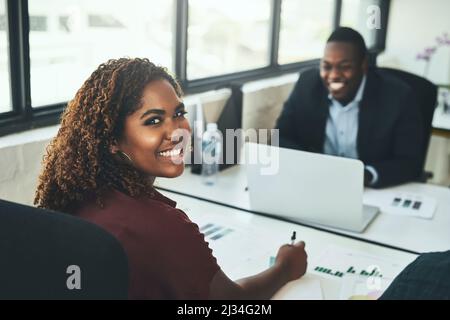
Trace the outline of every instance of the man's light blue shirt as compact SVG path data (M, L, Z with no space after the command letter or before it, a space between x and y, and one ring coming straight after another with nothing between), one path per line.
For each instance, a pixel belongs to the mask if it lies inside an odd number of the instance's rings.
M359 106L362 99L364 90L366 83L366 76L364 76L353 100L344 106L338 101L333 98L331 94L327 95L331 102L329 108L329 114L326 125L326 134L324 146L324 153L326 154L350 158L358 159L357 142L359 119ZM378 175L375 169L369 165L364 167L372 174L373 178L370 184L376 183L378 179Z

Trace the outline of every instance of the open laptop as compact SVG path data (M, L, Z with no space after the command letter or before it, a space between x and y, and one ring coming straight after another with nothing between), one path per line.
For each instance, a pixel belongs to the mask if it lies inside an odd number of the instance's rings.
M363 184L364 168L363 163L359 160L338 157L283 148L253 143L246 143L244 151L246 169L251 210L284 217L302 222L318 224L356 232L363 232L379 211L377 207L363 205Z

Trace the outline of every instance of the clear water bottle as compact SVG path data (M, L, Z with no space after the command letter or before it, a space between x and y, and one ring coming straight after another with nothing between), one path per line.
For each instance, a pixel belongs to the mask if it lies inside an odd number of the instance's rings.
M202 144L202 179L205 184L209 185L213 185L217 183L218 174L219 170L219 163L221 158L222 146L222 136L220 132L217 127L217 123L207 123L207 130L203 133Z

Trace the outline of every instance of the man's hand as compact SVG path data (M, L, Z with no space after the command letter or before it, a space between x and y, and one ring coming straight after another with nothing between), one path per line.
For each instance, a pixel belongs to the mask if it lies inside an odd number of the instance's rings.
M364 170L364 186L370 186L371 183L373 179L374 178L372 174L369 170L365 169Z

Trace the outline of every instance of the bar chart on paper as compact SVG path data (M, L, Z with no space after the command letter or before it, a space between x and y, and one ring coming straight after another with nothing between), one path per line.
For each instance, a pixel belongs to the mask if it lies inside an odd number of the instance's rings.
M327 275L334 276L341 278L348 274L351 275L356 275L372 277L383 277L383 276L380 270L378 270L378 266L370 266L366 269L357 270L356 271L355 266L349 266L345 272L344 271L336 270L332 270L331 268L324 266L316 266L313 271Z
M198 225L200 230L222 269L230 278L235 279L241 278L250 274L255 270L263 271L267 266L267 260L272 255L274 250L269 246L260 246L261 242L265 235L259 232L250 224L244 224L240 221L238 224L231 222L228 218L218 214L214 216L214 222L211 218L211 215L196 212L192 212L188 207L183 210L188 213L194 223Z
M313 266L312 271L319 275L329 277L342 278L347 275L353 275L370 277L389 278L393 278L403 269L404 265L401 263L361 252L335 246L331 246L325 250Z
M403 269L408 262L403 262L395 261L369 254L335 246L329 246L323 253L313 264L310 271L320 277L332 278L341 281L341 289L340 298L345 300L350 299L363 299L370 300L377 299L387 288L393 280Z
M234 229L214 224L215 223L208 223L201 226L200 227L200 231L204 234L205 238L214 241L220 240L222 238L228 235L234 231Z

